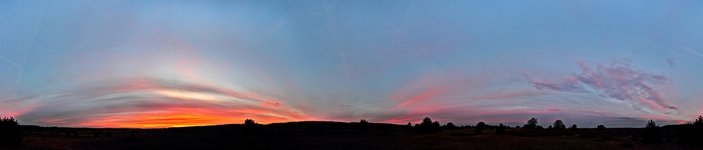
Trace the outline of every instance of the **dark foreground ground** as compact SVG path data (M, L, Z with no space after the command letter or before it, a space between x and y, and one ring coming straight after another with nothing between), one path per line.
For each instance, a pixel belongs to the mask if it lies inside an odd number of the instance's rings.
M318 127L304 128L297 127L289 128L262 127L251 133L244 132L241 128L222 126L218 127L202 127L167 129L99 129L77 128L38 128L26 130L23 142L19 146L8 149L703 149L694 145L679 144L675 138L662 138L662 142L653 144L646 144L641 142L641 129L608 129L604 130L588 129L566 130L557 131L553 130L530 131L517 129L507 129L506 135L496 135L494 130L485 129L482 135L474 135L474 128L443 129L440 133L424 134L418 133L416 129L403 126L380 127L365 129L353 129ZM678 133L664 130L663 135L673 135ZM100 137L94 137L96 132ZM109 132L112 137L106 137Z

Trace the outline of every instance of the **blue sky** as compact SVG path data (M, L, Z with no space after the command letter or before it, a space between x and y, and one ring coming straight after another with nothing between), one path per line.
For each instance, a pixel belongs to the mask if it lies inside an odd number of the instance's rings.
M587 127L602 124L613 127L641 127L651 118L662 124L683 123L703 114L702 107L703 41L703 3L696 1L363 1L184 1L158 2L129 1L1 1L0 7L0 62L0 116L15 116L21 123L50 126L109 127L162 127L238 123L249 117L262 123L308 120L358 121L363 118L373 122L407 123L418 122L427 115L443 123L474 124L480 121L521 126L531 117L537 117L545 127L557 119Z

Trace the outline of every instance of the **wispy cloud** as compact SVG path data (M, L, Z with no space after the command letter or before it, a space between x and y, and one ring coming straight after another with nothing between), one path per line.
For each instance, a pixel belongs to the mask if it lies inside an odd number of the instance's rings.
M582 62L578 62L581 68L582 73L574 73L572 76L560 81L537 81L533 80L526 75L532 86L538 89L548 89L556 91L580 93L586 92L590 89L604 97L612 98L620 100L627 100L636 101L645 100L653 102L657 105L669 109L679 109L676 107L668 104L656 88L670 82L668 78L663 75L644 72L632 66L632 61L628 59L613 60L609 66L598 64L594 70L588 65Z
M66 92L66 93L48 97L53 101L23 112L19 110L17 118L28 124L91 127L134 127L145 128L183 126L238 123L247 118L253 118L262 123L281 122L287 121L304 120L308 118L304 112L285 106L285 101L252 93L242 93L218 87L183 83L175 87L167 80L151 78L139 78L116 84L104 83L100 86Z

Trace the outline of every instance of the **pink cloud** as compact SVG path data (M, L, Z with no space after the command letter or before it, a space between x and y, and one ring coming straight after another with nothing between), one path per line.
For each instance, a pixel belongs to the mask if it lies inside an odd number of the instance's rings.
M549 108L545 108L544 111L564 111L564 110L558 107L547 107Z
M556 91L570 92L579 93L588 92L587 87L596 91L600 96L622 100L631 100L638 101L642 99L653 102L662 107L668 109L678 109L678 107L669 105L656 88L669 82L669 80L663 75L648 73L639 70L631 65L632 61L628 59L615 60L608 66L598 64L595 70L586 64L579 61L578 63L581 68L582 72L578 74L574 73L573 77L569 77L561 81L536 81L523 74L530 82L532 86L538 89L548 89ZM649 104L647 101L645 104Z

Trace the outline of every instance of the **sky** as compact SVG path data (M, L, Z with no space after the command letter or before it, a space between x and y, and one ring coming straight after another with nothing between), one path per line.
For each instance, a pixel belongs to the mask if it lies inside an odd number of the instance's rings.
M576 124L580 127L594 127L601 124L611 127L644 127L651 118L660 125L684 123L703 114L703 45L703 1L611 1L607 0L481 1L422 1L418 0L356 1L117 1L37 1L3 0L0 6L0 116L14 116L20 123L44 126L130 128L156 128L241 123L248 117L260 123L318 120L352 122L362 119L395 124L418 123L426 116L443 124L474 125L480 121L492 124L523 125L533 116L545 127L560 119L567 125Z

